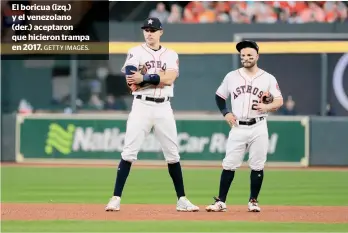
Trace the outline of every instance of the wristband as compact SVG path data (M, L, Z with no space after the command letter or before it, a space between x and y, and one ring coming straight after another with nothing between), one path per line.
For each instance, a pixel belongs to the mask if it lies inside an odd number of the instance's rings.
M146 83L157 85L160 83L160 76L157 74L145 74L143 77L143 82Z
M230 113L227 109L223 109L221 112L223 115L224 116L228 114L229 113Z
M126 75L132 75L135 74L131 71L137 72L137 68L135 66L131 65L127 65L125 68L125 71Z

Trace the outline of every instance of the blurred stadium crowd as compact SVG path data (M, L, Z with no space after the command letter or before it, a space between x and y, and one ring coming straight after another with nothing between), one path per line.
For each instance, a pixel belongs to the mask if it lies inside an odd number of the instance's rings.
M281 22L288 23L298 23L321 22L331 23L332 22L343 22L348 21L348 2L332 1L314 1L310 2L300 1L248 1L244 2L228 1L219 2L213 1L192 1L185 6L174 4L167 5L161 2L157 4L157 7L150 12L149 16L154 17L158 17L162 22L169 23L248 23L277 23Z
M110 17L108 21L127 22L141 21L148 16L159 18L163 23L182 24L227 23L234 24L254 24L261 23L270 24L282 23L291 24L324 23L348 22L348 1L237 1L194 1L190 2L176 1L153 2L149 1L139 2L128 2L116 1L108 3ZM81 67L78 72L78 81L76 106L78 110L95 111L113 111L118 110L125 111L129 109L131 99L125 84L123 74L112 73L108 63L101 61L80 61ZM21 113L33 112L37 109L44 111L53 111L71 113L70 67L69 61L55 64L52 70L52 100L50 106L38 107L27 97L23 97L18 103L6 102L7 106L16 105ZM76 29L80 23L82 29L91 28L89 18L95 19L98 14L105 15L103 11L96 7L98 1L71 1L75 6L76 12L72 13ZM1 2L2 12L2 41L10 41L13 33L25 33L21 32L14 32L10 26L14 24L27 24L23 20L13 19L10 5L20 3L26 5L40 3L40 0L29 0L15 1L5 0ZM276 114L285 115L298 115L296 100L296 96L284 96L284 107ZM327 104L327 115L335 115L335 110ZM42 12L30 12L30 14L38 14ZM120 68L121 64L111 64ZM44 10L41 14L49 14ZM52 2L46 0L47 4ZM48 21L44 23L55 23ZM67 0L58 0L63 2Z

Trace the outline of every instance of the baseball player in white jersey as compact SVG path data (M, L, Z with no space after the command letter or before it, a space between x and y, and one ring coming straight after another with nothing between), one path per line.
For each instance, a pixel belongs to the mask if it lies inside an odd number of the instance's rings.
M107 211L116 211L120 210L121 195L133 162L137 160L138 152L146 137L150 132L153 127L154 133L161 145L165 159L168 165L168 171L173 181L177 196L177 211L192 212L199 211L199 207L192 204L185 196L184 185L178 150L176 124L172 108L171 109L170 99L173 95L174 81L179 75L179 63L178 54L174 51L160 45L160 38L163 33L162 24L158 18L148 18L142 27L144 36L146 42L129 50L128 55L122 70L126 76L126 80L132 91L134 98L131 111L128 118L124 146L118 168L113 196L110 200L105 209Z
M225 77L216 92L216 102L220 110L227 122L231 127L226 146L226 154L222 164L223 169L220 180L219 197L214 197L215 201L213 204L206 207L206 211L211 212L223 212L227 210L226 199L229 190L234 177L235 170L241 166L246 152L249 152L249 158L248 162L251 170L250 181L250 195L248 201L248 210L251 212L260 212L260 208L257 200L261 187L263 179L263 171L267 156L268 146L268 142L267 112L274 111L280 108L283 104L283 99L276 78L272 75L261 69L257 66L259 47L255 42L246 40L238 43L236 47L240 54L242 68L229 72ZM232 111L227 110L225 101L229 96L231 97Z

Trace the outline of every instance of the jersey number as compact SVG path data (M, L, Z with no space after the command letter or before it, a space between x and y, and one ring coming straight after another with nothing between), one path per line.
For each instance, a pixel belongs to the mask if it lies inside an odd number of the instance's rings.
M253 103L251 109L254 110L258 110L256 109L258 102L258 100L254 100L252 101Z

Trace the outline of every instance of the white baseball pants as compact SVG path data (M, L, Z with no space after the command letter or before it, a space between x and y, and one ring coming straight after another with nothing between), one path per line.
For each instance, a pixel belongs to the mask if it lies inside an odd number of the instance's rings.
M226 145L226 154L224 159L222 163L223 169L228 170L235 170L240 167L244 159L245 153L249 151L249 158L248 162L250 169L258 171L263 170L265 163L267 159L268 146L269 142L268 133L267 121L264 119L251 126L241 125L235 126L230 130L228 139Z
M175 163L179 161L180 157L178 152L177 135L177 131L176 124L172 108L170 102L168 101L161 103L157 103L139 99L134 99L131 111L128 118L123 151L122 151L121 155L124 160L131 162L136 161L138 153L145 139L153 127L154 129L154 134L161 145L164 156L167 163Z

